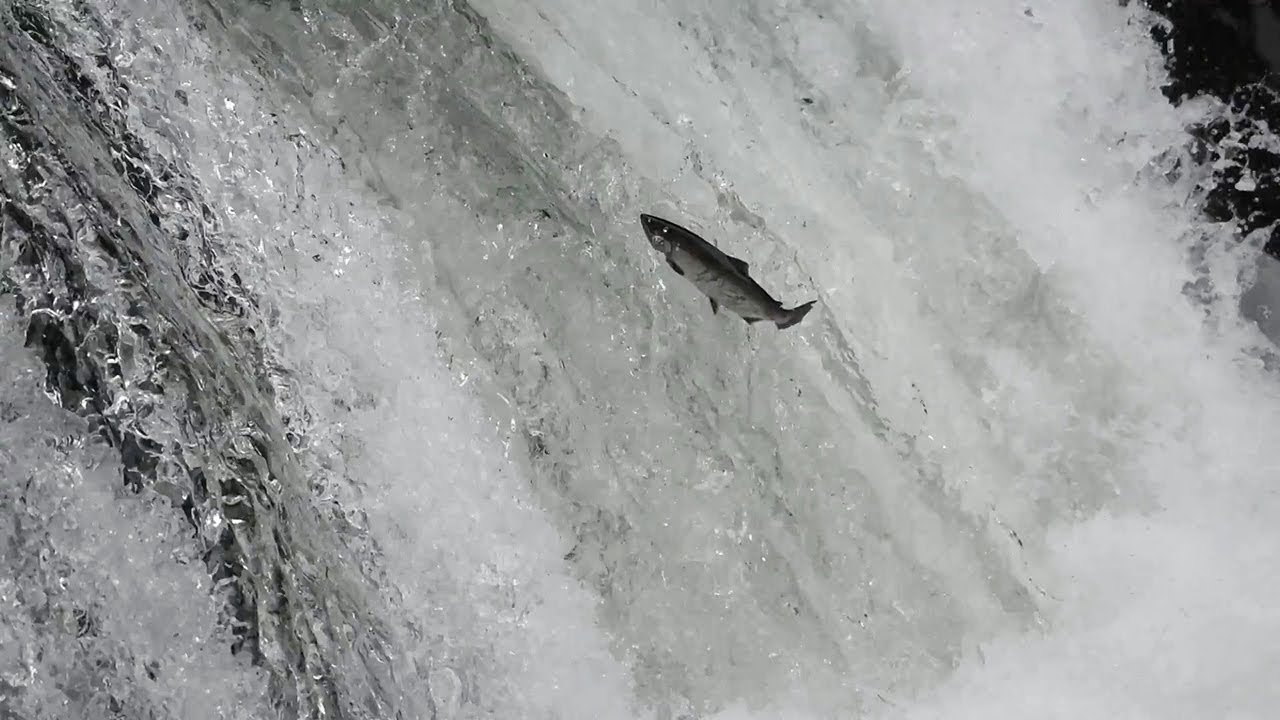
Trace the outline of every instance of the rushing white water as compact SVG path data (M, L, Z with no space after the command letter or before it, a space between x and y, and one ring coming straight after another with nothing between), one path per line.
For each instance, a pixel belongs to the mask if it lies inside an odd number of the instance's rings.
M351 522L332 559L334 596L355 597L385 631L386 669L335 665L339 694L379 696L381 717L940 717L1264 717L1277 704L1280 550L1272 429L1280 422L1280 398L1251 352L1266 341L1235 315L1249 253L1195 217L1193 171L1172 182L1161 172L1209 103L1172 109L1159 94L1160 64L1139 11L1109 2L811 2L480 0L469 7L379 0L361 4L156 3L102 4L136 97L130 121L192 167L233 246L227 259L261 301L282 414L306 418L300 465L341 480L308 488L316 505ZM66 608L95 604L103 639L173 670L129 675L130 699L174 716L266 717L263 672L214 652L202 636L223 638L199 570L178 572L185 536L173 511L151 500L93 489L97 460L0 453L7 486L32 473L74 500L62 557L92 580ZM819 296L814 313L785 333L720 314L654 257L638 228L644 210L702 230L790 305ZM7 621L2 689L41 687L33 646L55 644L56 631ZM39 438L67 419L30 411L4 431L9 439ZM139 557L155 565L147 602L102 585L100 565L123 584L146 584ZM1210 277L1217 298L1199 305L1182 293L1197 271ZM28 691L19 717L60 717L53 701ZM109 533L133 533L114 555L88 552ZM167 657L160 632L181 627L194 634ZM337 636L356 637L364 618L351 614ZM19 332L6 326L5 357L18 353ZM1193 243L1208 248L1200 268L1187 262ZM36 395L30 373L9 392Z

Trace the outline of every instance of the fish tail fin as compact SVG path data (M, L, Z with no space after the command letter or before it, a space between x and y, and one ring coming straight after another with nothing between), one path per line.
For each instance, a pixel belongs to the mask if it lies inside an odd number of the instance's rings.
M779 320L775 321L778 329L786 329L800 322L809 312L817 301L815 300L784 311L786 316Z

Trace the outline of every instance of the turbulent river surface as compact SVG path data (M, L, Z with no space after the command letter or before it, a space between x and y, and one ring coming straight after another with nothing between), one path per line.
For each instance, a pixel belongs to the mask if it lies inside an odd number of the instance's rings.
M1279 392L1264 231L1201 212L1215 179L1230 167L1236 191L1252 191L1247 147L1280 149L1272 132L1197 134L1188 128L1240 125L1239 110L1208 96L1173 105L1161 94L1166 64L1153 38L1164 21L1137 3L883 0L455 0L0 0L0 718L720 718L1268 718L1280 704ZM785 331L718 312L647 245L639 213L670 217L740 258L786 306L818 299L803 323Z

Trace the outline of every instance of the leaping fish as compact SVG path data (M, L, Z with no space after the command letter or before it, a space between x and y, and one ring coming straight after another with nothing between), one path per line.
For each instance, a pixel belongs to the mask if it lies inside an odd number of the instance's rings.
M713 313L717 313L722 306L732 311L749 323L767 319L774 322L779 329L785 329L799 323L811 309L816 300L789 309L785 308L755 281L749 275L749 266L745 261L728 255L696 234L667 220L648 214L640 214L640 222L652 246L664 255L667 263L673 270L688 280L709 298Z

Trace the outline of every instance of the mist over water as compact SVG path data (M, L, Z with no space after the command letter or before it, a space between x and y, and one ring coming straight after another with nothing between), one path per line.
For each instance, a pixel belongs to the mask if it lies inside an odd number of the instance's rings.
M1186 127L1226 112L1208 100L1170 107L1145 12L1111 3L705 2L224 2L19 2L0 10L5 145L0 259L5 383L0 394L0 553L0 713L17 717L683 718L954 717L1265 717L1276 706L1278 537L1274 428L1280 401L1263 361L1271 342L1238 313L1260 243L1198 216L1209 171L1192 160ZM695 230L737 258L785 305L820 299L804 322L783 332L718 313L648 247L637 218L651 211Z

